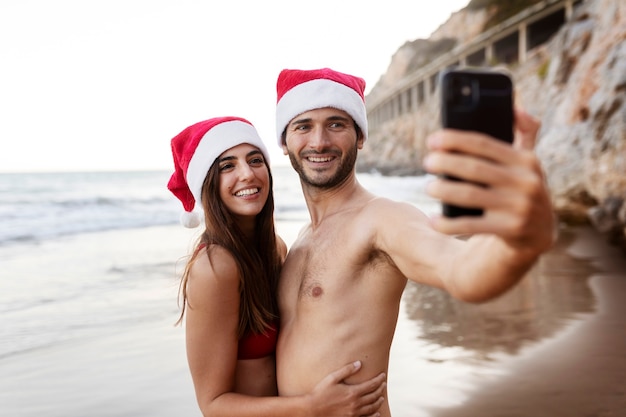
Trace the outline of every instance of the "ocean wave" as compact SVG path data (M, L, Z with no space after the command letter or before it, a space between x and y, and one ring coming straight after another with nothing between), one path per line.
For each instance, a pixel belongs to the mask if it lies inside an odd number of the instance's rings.
M147 172L24 174L0 174L0 245L19 243L30 243L52 238L78 234L121 229L128 229L177 224L181 210L180 202L168 191L166 186L170 173L163 171ZM308 213L297 175L289 168L275 169L275 215L278 220L307 220ZM359 174L359 179L366 188L379 195L415 201L419 204L429 204L423 198L423 189L429 177L388 177L372 174Z

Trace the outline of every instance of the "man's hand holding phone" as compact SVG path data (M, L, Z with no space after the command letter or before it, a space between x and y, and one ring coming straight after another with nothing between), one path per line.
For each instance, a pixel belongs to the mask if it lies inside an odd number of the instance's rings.
M465 69L449 69L443 72L440 78L440 92L441 122L442 128L481 133L508 144L512 143L514 138L513 127L513 81L507 73L486 68L467 68ZM483 214L482 200L473 200L466 206L460 206L447 201L443 201L442 210L445 217L480 216ZM441 175L447 179L458 181L473 181L467 177L456 177L452 172L445 172ZM474 183L480 185L486 185L480 182Z
M481 132L452 129L443 129L432 134L427 140L428 154L424 161L424 166L428 172L439 176L427 186L427 194L448 204L460 207L481 207L484 211L481 216L437 217L432 219L433 227L441 232L453 235L494 234L506 241L509 246L543 251L554 243L554 217L549 193L540 162L534 153L533 149L540 123L522 110L514 110L515 139L514 146ZM450 175L463 181L449 180Z

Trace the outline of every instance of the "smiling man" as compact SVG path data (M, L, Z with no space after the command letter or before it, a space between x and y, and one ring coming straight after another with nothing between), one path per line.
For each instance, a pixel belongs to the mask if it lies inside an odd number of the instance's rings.
M367 141L367 123L364 96L365 82L360 78L326 68L317 70L283 70L278 77L276 119L279 144L298 173L311 219L291 247L281 273L279 292L281 322L277 353L277 376L280 395L292 396L307 392L326 373L349 360L360 359L363 364L363 372L348 379L347 383L356 383L387 370L391 344L397 320L401 296L408 280L444 289L456 298L470 302L482 302L498 296L516 284L553 241L553 214L548 193L539 163L532 150L539 124L523 112L516 113L517 144L512 147L484 135L471 132L441 131L429 138L430 154L427 163L428 169L436 174L445 172L486 184L487 189L464 183L460 194L458 186L442 179L432 183L428 190L432 196L461 205L470 205L478 195L486 213L480 218L430 219L413 205L376 196L361 186L356 177L355 164L358 152ZM392 415L386 400L379 412L384 417ZM455 234L476 234L466 241L453 238Z

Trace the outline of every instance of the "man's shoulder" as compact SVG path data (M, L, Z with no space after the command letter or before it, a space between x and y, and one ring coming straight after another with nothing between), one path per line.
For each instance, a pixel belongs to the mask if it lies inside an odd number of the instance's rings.
M355 220L358 224L366 225L375 233L396 231L399 228L420 225L427 226L429 223L428 216L419 208L415 205L409 202L399 201L383 197L375 197L363 206Z
M374 196L373 197L354 206L350 210L346 210L342 215L341 220L336 220L341 222L343 228L356 228L362 232L369 230L373 232L378 229L388 224L390 219L403 213L403 208L407 203L395 201L384 197Z
M415 206L409 203L402 201L395 200L388 198L380 196L373 196L363 207L363 213L374 212L378 212L382 211L388 215L407 210L414 210L419 211Z

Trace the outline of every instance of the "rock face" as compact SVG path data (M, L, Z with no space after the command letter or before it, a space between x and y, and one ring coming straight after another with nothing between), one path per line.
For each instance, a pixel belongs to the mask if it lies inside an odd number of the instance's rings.
M626 1L604 0L586 0L576 7L575 14L549 42L529 52L528 59L511 70L516 86L516 98L519 104L543 122L536 151L543 163L557 213L562 221L569 223L590 222L617 243L626 246ZM428 100L416 112L407 114L370 130L368 142L361 153L358 167L360 171L378 170L384 174L419 174L424 153L424 140L428 134L439 127L438 100ZM487 15L460 11L434 33L429 40L409 42L402 46L392 59L388 72L372 90L367 99L374 99L404 76L421 54L435 43L450 42L450 36L455 33L464 39L475 34ZM467 35L463 27L471 29Z

